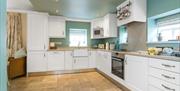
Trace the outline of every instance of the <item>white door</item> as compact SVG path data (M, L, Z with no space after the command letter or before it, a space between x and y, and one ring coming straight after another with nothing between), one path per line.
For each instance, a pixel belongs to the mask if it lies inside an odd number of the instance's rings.
M65 38L65 19L62 17L56 17L53 16L49 17L49 37L52 38Z
M34 13L32 14L27 14L27 49L32 51L33 50L44 50L48 48L47 45L48 44L47 41L47 34L46 36L47 29L47 25L48 19L47 15L41 14L37 14L39 13L35 14Z
M64 51L59 51L57 52L48 52L48 71L53 71L64 70L65 69L64 65L65 66Z
M126 55L125 64L125 81L134 89L138 91L147 91L148 75L148 58L140 57L136 56L132 56Z
M65 51L65 70L72 70L73 68L72 69L73 65L73 52L71 51Z
M27 57L27 72L42 72L47 71L47 62L46 53L42 51L35 51L33 52L28 52Z
M89 51L89 68L96 68L96 51Z
M97 69L101 71L102 71L102 65L103 61L102 56L102 52L101 51L97 51L96 60Z
M87 69L89 65L89 61L88 57L76 57L75 59L74 57L73 63L74 61L73 65L73 69Z

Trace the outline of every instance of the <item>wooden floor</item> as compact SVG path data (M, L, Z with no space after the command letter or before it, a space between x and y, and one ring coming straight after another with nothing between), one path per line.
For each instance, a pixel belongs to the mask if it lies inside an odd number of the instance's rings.
M119 88L104 77L98 73L96 72L89 72L87 73L83 73L71 74L57 75L39 76L32 77L26 78L24 77L20 78L10 81L10 84L9 91L123 91L120 89Z

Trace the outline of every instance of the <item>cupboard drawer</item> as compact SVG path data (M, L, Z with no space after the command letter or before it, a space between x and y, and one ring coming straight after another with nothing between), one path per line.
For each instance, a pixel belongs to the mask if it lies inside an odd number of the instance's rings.
M148 86L148 91L162 91L162 90L151 85Z
M152 68L153 67L166 70L173 72L180 73L180 62L171 61L158 59L150 59L149 64Z
M154 77L151 77L150 75L149 80L149 84L153 86L162 90L163 91L180 91L180 86L175 85L162 80L158 79Z
M166 81L180 86L180 74L175 73L167 71L154 68L149 68L149 75L159 78Z

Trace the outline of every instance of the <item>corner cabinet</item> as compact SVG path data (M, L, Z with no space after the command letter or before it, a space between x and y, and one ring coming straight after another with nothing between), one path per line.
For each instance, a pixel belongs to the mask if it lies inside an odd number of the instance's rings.
M49 38L65 38L66 36L65 27L66 27L65 23L66 25L65 21L65 17L55 16L49 16L49 23L48 21L49 28L48 32L49 36Z
M135 56L127 55L126 54L125 61L125 81L130 87L136 91L136 90L139 91L148 91L148 58Z
M117 37L118 33L117 35L117 21L116 14L108 14L100 18L97 18L91 21L91 38L94 39L106 38ZM94 36L94 29L97 28L103 28L103 36L97 37L98 36Z
M127 0L125 1L117 7L117 12L118 10L117 16L121 15L122 16L120 20L118 17L118 26L120 26L133 22L146 22L146 4L147 0ZM129 12L128 14L123 14L126 13L127 13L127 8ZM123 11L124 9L124 12ZM129 16L126 16L127 15Z

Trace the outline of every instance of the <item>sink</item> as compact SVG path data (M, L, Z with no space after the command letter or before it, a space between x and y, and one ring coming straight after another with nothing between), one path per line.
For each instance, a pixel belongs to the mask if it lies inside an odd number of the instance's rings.
M89 49L74 49L73 54L74 57L87 57L89 55L88 50Z

